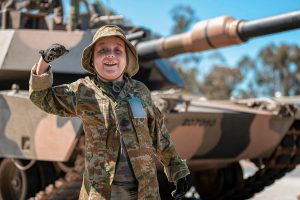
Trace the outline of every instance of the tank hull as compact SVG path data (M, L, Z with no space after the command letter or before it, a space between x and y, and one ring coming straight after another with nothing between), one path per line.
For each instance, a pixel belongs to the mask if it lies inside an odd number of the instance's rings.
M74 149L78 139L82 132L82 122L76 118L65 118L49 114L46 113L39 109L29 100L27 92L16 94L9 94L12 92L0 92L0 108L1 118L0 122L1 126L0 137L0 157L6 158L29 159L44 161L67 161L72 153Z
M209 163L215 163L234 162L244 159L263 158L268 157L281 140L295 119L295 114L291 112L285 115L271 111L254 109L228 101L220 101L212 102L195 100L184 111L180 111L165 113L166 117L166 124L172 139L180 155L191 163L201 164L201 167L210 166ZM82 123L80 119L76 118L65 118L45 113L34 105L29 99L26 91L15 94L11 91L0 93L1 126L0 157L12 157L22 159L29 159L49 161L68 161L75 144L82 133ZM286 105L277 105L279 110Z

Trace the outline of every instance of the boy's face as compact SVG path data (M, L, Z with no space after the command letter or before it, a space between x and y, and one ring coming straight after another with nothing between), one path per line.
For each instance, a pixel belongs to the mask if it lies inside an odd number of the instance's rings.
M97 41L94 48L93 59L95 69L98 74L103 78L110 81L117 80L122 80L123 78L123 73L125 69L127 61L126 58L126 51L125 44L123 40L117 37L107 37L101 39Z

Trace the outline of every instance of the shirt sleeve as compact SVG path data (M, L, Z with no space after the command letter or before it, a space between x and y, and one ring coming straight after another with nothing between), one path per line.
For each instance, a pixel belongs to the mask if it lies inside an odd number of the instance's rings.
M31 75L29 83L29 97L32 102L38 107L44 111L48 113L57 115L65 117L75 117L77 112L76 108L77 106L77 101L76 94L78 89L79 81L74 82L70 84L65 84L53 87L52 88L53 80L53 75L52 70L50 66L46 72L40 75L36 75L36 70L37 64L31 69Z
M164 121L164 115L160 111L154 104L151 99L151 116L149 122L149 126L153 141L153 144L156 150L157 157L164 166L164 171L167 177L169 182L174 182L183 177L184 177L190 173L187 165L186 160L181 159L180 155L176 152L175 146L170 137Z

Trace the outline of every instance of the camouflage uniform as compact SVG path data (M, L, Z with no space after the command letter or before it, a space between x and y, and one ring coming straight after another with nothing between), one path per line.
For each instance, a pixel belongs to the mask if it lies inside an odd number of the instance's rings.
M40 76L35 75L35 68L32 69L32 73L30 81L30 98L34 104L46 112L66 117L78 117L82 119L86 142L85 169L80 197L81 200L90 199L100 200L103 199L110 199L111 195L112 185L114 178L120 145L120 138L121 136L127 151L134 174L138 182L138 199L160 199L159 194L155 162L154 155L163 163L164 169L169 181L173 182L189 174L186 162L180 158L170 138L164 123L164 117L158 109L153 103L149 90L143 83L130 78L134 70L135 74L137 70L127 69L124 79L124 84L118 96L114 96L110 90L95 76L91 77L87 76L72 83L51 87L53 82L51 66L48 71ZM146 114L145 118L134 118L131 111L128 101L134 97L139 98ZM133 65L138 60L128 62ZM86 70L86 62L82 62ZM87 55L85 50L83 58ZM94 73L90 67L89 72Z

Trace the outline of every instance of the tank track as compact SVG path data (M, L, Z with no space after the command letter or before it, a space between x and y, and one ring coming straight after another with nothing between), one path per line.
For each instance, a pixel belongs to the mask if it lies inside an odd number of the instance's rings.
M85 166L84 159L84 136L80 136L79 142L77 148L79 148L76 158L74 167L70 171L66 172L65 176L56 180L54 184L51 184L46 187L45 190L38 192L35 197L32 197L28 199L31 200L73 200L78 199L79 194L82 182L82 176L84 169L84 164Z
M230 200L234 199L237 200L248 199L252 197L257 193L262 191L265 187L269 186L279 179L283 177L287 173L293 170L300 162L300 121L295 121L288 132L283 138L279 146L275 149L270 158L263 161L262 164L256 173L246 179L240 184L236 187L227 192L218 199L221 200Z

